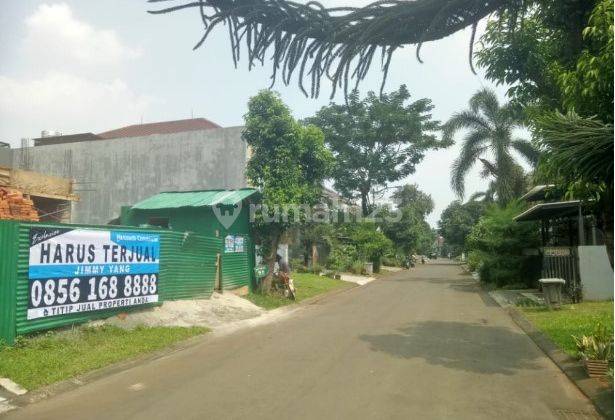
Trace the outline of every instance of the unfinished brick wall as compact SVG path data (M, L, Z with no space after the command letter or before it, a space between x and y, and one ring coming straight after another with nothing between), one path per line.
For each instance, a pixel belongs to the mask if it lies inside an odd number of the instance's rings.
M24 195L21 191L14 189L0 187L0 219L32 221L39 221L39 215L34 206L33 202L28 195Z

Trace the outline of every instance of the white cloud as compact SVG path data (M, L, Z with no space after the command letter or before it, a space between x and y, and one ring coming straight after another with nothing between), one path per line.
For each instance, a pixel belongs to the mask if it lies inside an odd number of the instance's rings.
M43 129L59 130L65 134L84 132L98 132L137 122L149 109L154 99L150 96L139 94L133 90L123 76L123 68L140 56L139 50L125 44L114 31L98 28L76 17L68 4L41 4L24 22L26 30L18 56L13 59L19 64L16 76L0 73L0 141L8 141L14 146L18 146L20 137L38 137Z
M0 124L4 136L9 135L14 145L20 137L37 137L43 129L56 129L66 134L88 131L98 132L121 125L137 123L154 99L135 94L125 83L119 79L104 82L94 81L77 76L64 73L50 73L40 78L21 80L0 76Z
M77 69L101 71L111 67L117 67L127 60L139 57L140 50L124 45L114 31L97 28L76 18L67 3L51 4L44 4L39 6L33 14L26 19L27 32L23 45L23 50L28 58L54 70L67 69L73 71Z

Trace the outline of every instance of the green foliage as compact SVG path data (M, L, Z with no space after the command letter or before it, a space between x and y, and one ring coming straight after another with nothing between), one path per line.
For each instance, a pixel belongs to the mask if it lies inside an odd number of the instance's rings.
M304 126L295 121L289 110L276 93L264 90L250 99L245 117L245 127L242 135L253 152L247 166L246 174L251 183L262 191L264 205L301 204L315 205L320 199L323 181L326 177L332 164L332 156L326 149L322 132L316 126Z
M398 208L412 207L416 213L422 216L426 216L432 212L434 208L434 203L431 195L425 193L419 189L417 184L406 184L395 192L392 197Z
M588 336L584 335L580 337L572 336L576 346L579 357L586 360L598 360L609 361L613 360L613 342L611 337L601 337L598 335L592 335Z
M364 270L364 262L360 261L355 261L351 264L350 269L350 271L355 274L362 274Z
M383 220L380 224L384 233L394 244L396 251L406 256L411 253L416 253L427 254L431 252L435 238L435 234L429 225L425 220L426 216L433 211L434 204L430 195L420 191L417 185L413 184L406 184L392 195L393 200L397 205L396 214L394 214L387 208L383 208L378 214Z
M378 230L376 224L369 222L362 222L354 224L348 225L346 230L350 238L352 243L356 246L358 258L363 261L378 263L381 257L389 253L393 247L391 240L385 236L382 232Z
M358 257L356 246L349 244L339 244L332 249L328 257L328 267L334 270L339 272L349 270L353 263Z
M272 216L276 206L313 206L320 200L323 180L327 177L333 162L332 154L326 149L322 132L316 126L302 126L292 117L290 111L275 92L264 90L249 100L243 136L252 152L250 159L247 165L246 174L252 185L258 188L262 194L263 209L268 209L267 216ZM275 260L275 254L280 237L294 224L301 224L304 220L303 214L289 214L287 218L280 218L266 221L259 212L254 226L255 234L262 244L264 257L271 269ZM266 289L270 275L261 283Z
M8 377L26 388L31 390L127 359L165 347L177 342L208 331L208 328L194 327L189 328L177 327L139 327L131 331L112 326L76 328L68 331L48 332L30 337L20 337L15 347L0 346L0 377Z
M309 266L308 271L314 274L319 274L323 271L324 267L318 263L314 263Z
M473 250L468 253L467 260L467 264L469 269L474 272L479 270L481 266L483 259L483 255L480 251L476 250Z
M541 170L554 179L566 180L569 185L582 182L598 184L611 182L608 186L612 189L613 183L613 125L603 123L593 118L583 118L570 111L566 116L559 113L547 114L537 117L536 122L538 142L544 150L544 155Z
M442 213L438 223L439 229L439 233L444 237L445 243L453 256L460 255L465 248L465 241L472 228L478 221L480 217L485 211L486 204L481 202L471 201L464 204L460 201L453 201Z
M304 264L304 260L297 258L292 258L291 261L291 266L292 270L298 272L302 273L307 272L307 268Z
M513 129L523 126L518 114L510 104L500 105L495 93L488 89L483 89L474 94L469 102L469 109L454 114L443 127L443 140L451 141L456 133L464 128L467 132L463 140L461 152L453 164L451 178L451 186L459 197L463 197L465 190L465 177L475 164L480 163L482 167L481 175L485 178L492 178L498 202L504 204L520 196L525 190L525 182L523 170L510 153L515 150L530 163L535 164L538 159L538 151L526 140L513 138ZM494 158L493 162L487 159L491 154Z
M514 103L525 109L529 124L536 129L536 136L545 152L537 171L542 183L556 183L570 195L582 199L595 208L602 207L597 213L602 213L608 251L612 265L613 181L612 157L613 146L613 0L562 1L556 0L542 0L530 3L525 14L508 13L500 14L488 24L486 32L482 39L483 49L477 53L479 65L484 68L489 79L512 86L508 93Z
M523 12L509 11L495 15L490 20L480 42L481 47L476 55L478 65L485 70L486 77L493 82L509 85L508 95L514 104L533 112L550 111L557 108L562 109L563 99L560 76L564 72L574 70L583 49L589 47L590 42L582 37L582 31L588 21L591 11L598 1L594 0L583 1L537 0L527 2ZM612 91L610 95L612 102Z
M585 302L562 306L559 310L549 310L543 307L539 308L533 307L521 308L525 315L536 327L545 333L568 354L572 356L578 356L577 350L573 337L604 335L613 338L613 301L610 302ZM597 330L596 326L602 326L606 329L606 333Z
M397 91L379 96L370 91L365 99L360 99L358 91L354 91L349 95L347 103L338 105L334 103L322 108L315 116L306 120L321 128L325 135L325 140L337 160L332 174L336 189L346 198L360 197L364 216L368 213L370 196L381 192L390 183L401 179L414 172L416 166L423 158L426 150L448 145L437 141L434 133L439 127L439 123L433 120L430 113L433 108L430 100L422 99L406 104L411 95L403 84Z
M581 115L588 117L595 116L605 123L613 123L613 107L614 75L613 71L614 53L613 33L614 7L613 0L602 0L597 2L589 17L587 25L582 32L584 47L576 61L576 66L569 69L561 69L557 76L557 80L562 93L563 109L572 110Z
M523 255L523 249L537 247L539 243L538 230L534 223L517 223L512 218L521 213L524 209L523 205L517 202L511 202L505 207L491 206L472 229L466 241L474 265L478 266L481 281L499 286L503 286L507 284L523 282L528 286L532 286L534 281L538 278L540 266L535 257Z

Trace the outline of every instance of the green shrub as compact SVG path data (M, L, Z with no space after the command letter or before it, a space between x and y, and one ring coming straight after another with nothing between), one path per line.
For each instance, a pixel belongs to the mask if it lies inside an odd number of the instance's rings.
M508 284L522 283L529 287L533 286L540 273L539 259L535 256L522 255L525 248L533 248L539 245L539 231L535 223L515 222L512 218L521 213L524 208L521 203L513 202L502 208L495 206L489 208L469 234L466 243L469 250L468 264L471 269L479 272L481 281L501 287Z
M388 255L383 257L382 256L381 264L385 266L395 267L399 267L402 265L403 257L399 255Z
M302 258L291 258L290 262L291 268L294 271L299 271L301 266L302 267L305 268L304 261Z
M315 274L319 274L323 271L324 267L318 263L314 263L316 264L312 264L307 271L312 273Z
M350 271L355 274L362 274L364 269L364 262L357 260L352 263L350 267Z
M482 259L483 258L480 252L476 250L473 250L468 253L467 262L468 267L470 271L477 271L480 267Z
M353 224L350 232L350 238L355 245L359 256L362 259L379 264L380 259L391 251L393 247L392 241L385 236L381 231L377 230L375 223L365 222Z
M339 272L349 270L352 264L357 258L357 251L355 245L343 244L337 246L332 249L328 257L327 266L331 269Z

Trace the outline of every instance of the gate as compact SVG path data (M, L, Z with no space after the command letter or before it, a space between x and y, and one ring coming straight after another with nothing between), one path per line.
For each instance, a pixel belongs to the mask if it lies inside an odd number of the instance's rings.
M576 247L545 247L542 249L543 257L541 276L543 278L560 278L565 280L566 284L565 288L566 292L573 302L579 302L582 296L581 291L582 287L580 281L577 250Z

